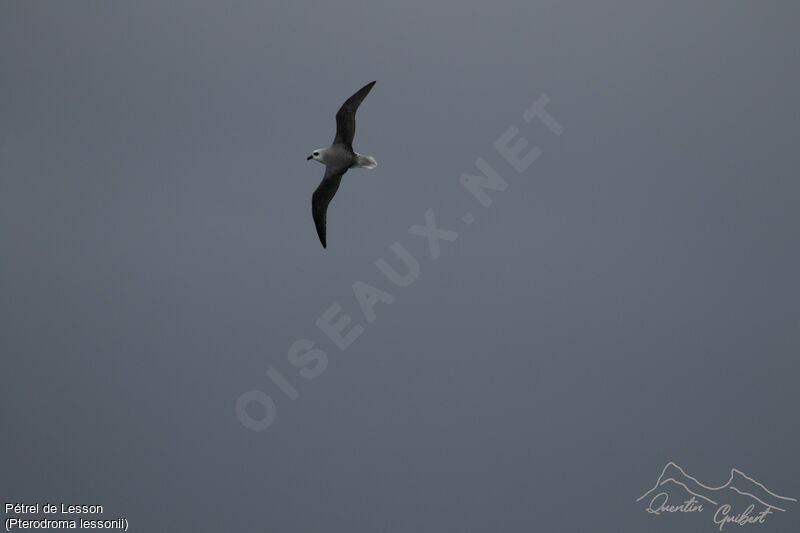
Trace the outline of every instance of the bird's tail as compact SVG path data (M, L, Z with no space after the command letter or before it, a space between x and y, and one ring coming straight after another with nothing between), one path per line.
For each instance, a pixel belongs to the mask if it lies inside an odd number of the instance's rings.
M357 154L357 158L355 167L360 168L374 169L377 165L377 161L373 157Z

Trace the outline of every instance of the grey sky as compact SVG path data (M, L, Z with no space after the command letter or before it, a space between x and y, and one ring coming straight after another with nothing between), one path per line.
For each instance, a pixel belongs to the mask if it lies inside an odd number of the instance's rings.
M2 418L0 497L5 501L104 504L107 514L127 516L134 531L713 531L709 516L648 516L635 501L671 459L708 484L723 484L734 466L779 493L800 499L798 356L800 340L799 150L798 8L789 2L646 5L636 2L396 3L392 6L346 1L312 6L286 2L3 3L0 7L0 411ZM378 159L376 170L350 170L328 212L328 250L319 247L309 202L324 170L304 157L334 139L334 113L343 100L373 78L378 82L359 110L354 149ZM234 414L237 397L251 388L265 392L276 402L277 418L265 432L247 431ZM335 302L364 327L363 335L343 353L315 326L319 316ZM491 146L513 124L543 152L528 170L518 175ZM510 184L484 208L458 181L483 156ZM397 240L419 261L420 275L408 288L393 287L374 265ZM328 355L328 367L316 380L305 379L286 357L290 345L306 337ZM426 239L407 233L431 207L439 226L461 232L431 261ZM366 324L350 287L359 280L393 294L394 302L375 304L376 321ZM522 112L545 93L564 134L522 120ZM800 523L799 504L753 531L790 531ZM276 368L300 393L292 402L267 378L266 368ZM460 219L467 210L476 217L468 228Z

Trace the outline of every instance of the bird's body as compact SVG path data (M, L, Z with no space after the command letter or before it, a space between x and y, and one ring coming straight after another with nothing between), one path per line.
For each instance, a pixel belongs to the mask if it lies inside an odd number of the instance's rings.
M345 172L351 168L374 168L377 164L373 158L356 153L342 144L333 144L330 148L317 150L319 159L317 159L333 172Z
M315 150L307 159L313 159L325 165L326 170L322 181L312 196L312 213L319 238L324 248L327 246L326 237L326 218L328 205L338 189L344 173L351 168L374 168L378 165L374 158L356 153L351 146L355 132L355 113L361 103L376 82L374 81L365 86L348 99L341 107L336 115L337 129L335 139L329 148Z

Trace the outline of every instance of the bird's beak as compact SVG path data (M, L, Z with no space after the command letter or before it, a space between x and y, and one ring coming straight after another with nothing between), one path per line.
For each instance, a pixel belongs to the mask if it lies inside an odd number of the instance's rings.
M307 160L311 160L313 157L314 156L310 155L307 157Z

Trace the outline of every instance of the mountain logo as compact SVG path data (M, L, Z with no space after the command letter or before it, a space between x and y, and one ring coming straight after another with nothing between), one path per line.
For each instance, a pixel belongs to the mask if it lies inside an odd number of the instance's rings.
M732 469L728 481L717 487L707 486L688 474L674 462L670 461L664 467L655 485L635 500L645 504L645 511L656 516L675 513L701 513L708 511L713 513L713 522L718 525L721 532L726 524L735 524L741 526L765 523L771 514L785 512L799 500L779 495L738 469Z

